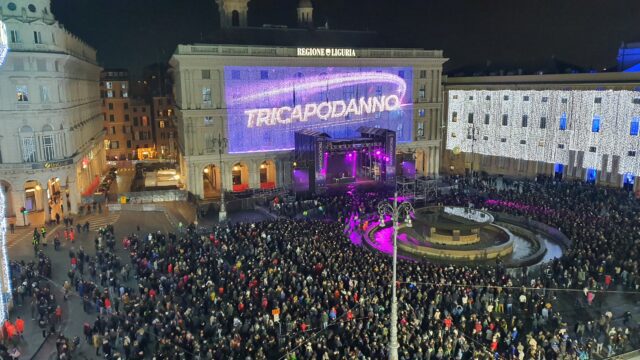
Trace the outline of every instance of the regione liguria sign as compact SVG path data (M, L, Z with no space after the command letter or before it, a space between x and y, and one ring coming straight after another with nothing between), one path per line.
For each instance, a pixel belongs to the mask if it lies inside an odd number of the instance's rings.
M359 68L343 67L242 67L227 66L225 70L225 99L227 104L229 147L230 153L285 150L294 149L294 132L304 129L310 129L326 133L335 138L345 138L359 136L357 129L362 126L383 128L395 131L399 142L411 142L412 120L412 67Z
M297 56L302 57L356 57L356 53L354 49L334 48L297 48Z

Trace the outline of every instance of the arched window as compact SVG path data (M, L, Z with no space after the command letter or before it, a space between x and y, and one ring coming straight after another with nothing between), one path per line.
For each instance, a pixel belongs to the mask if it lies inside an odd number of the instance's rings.
M36 147L34 133L31 127L24 125L26 126L21 127L19 131L22 152L23 162L36 162Z
M240 25L240 18L239 13L237 10L233 10L235 11L232 11L232 20L231 18L232 23L232 27L239 27Z

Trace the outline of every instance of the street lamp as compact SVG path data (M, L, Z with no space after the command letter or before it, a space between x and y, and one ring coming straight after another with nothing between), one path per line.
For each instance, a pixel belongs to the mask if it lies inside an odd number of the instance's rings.
M227 216L226 211L225 198L224 179L222 165L222 155L228 145L228 139L224 137L223 138L220 132L217 139L211 139L213 147L217 147L219 156L220 176L221 200L219 215L219 222L224 222Z
M398 360L398 350L399 346L397 334L397 327L398 319L397 310L396 281L397 275L396 271L397 265L397 238L399 227L399 222L402 215L406 216L405 220L407 228L412 226L410 214L415 211L411 203L404 201L398 205L398 193L395 191L393 205L386 200L379 203L377 208L380 218L380 227L385 227L384 216L389 215L392 217L393 231L392 284L391 325L390 333L389 356L389 360Z

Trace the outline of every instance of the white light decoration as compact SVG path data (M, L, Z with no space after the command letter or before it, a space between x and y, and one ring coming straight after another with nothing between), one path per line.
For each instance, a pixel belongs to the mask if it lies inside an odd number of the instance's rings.
M640 93L632 91L564 90L453 90L449 92L449 107L447 117L447 150L458 149L462 152L560 164L588 169L593 168L601 172L630 173L640 177L640 136L631 134L631 124L634 118L640 118ZM593 121L596 116L599 120L598 132L593 131ZM560 120L566 116L566 129L561 131ZM527 116L526 127L523 127L523 116ZM469 123L469 114L473 114L473 123ZM503 125L503 118L506 114L507 125ZM489 124L485 124L485 116L489 116ZM541 122L545 123L542 129Z
M6 25L0 19L0 66L4 65L3 64L9 49L8 44L9 44L8 39L6 27Z
M0 323L4 323L5 320L8 319L8 307L12 294L11 279L9 269L9 258L7 253L6 240L7 240L6 236L7 230L5 213L6 209L6 200L4 191L0 185L0 245L1 249L0 256L0 264L1 268L0 283L1 294L0 299Z

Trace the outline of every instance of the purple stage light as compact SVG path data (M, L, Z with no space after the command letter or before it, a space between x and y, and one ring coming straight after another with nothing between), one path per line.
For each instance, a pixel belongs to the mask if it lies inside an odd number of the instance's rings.
M376 155L380 155L381 153L380 149L379 151L378 149L375 153Z

